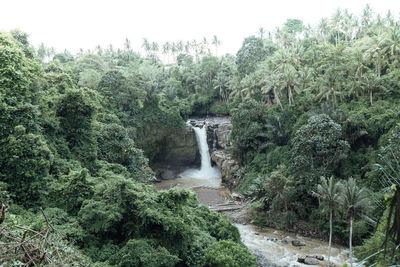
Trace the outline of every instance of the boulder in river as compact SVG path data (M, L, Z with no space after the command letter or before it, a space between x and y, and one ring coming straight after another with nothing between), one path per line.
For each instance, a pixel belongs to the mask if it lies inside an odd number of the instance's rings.
M324 256L320 255L314 255L312 256L307 256L310 257L315 258L320 261L323 261L324 260Z
M320 263L324 258L323 256L319 255L303 255L298 257L297 262L309 265L319 265Z
M303 255L298 257L297 262L302 263L304 263L306 256L307 255Z
M305 244L298 240L292 240L292 242L291 242L293 246L299 247L302 246L307 246Z
M265 257L261 251L257 250L252 250L250 251L254 256L258 264L258 266L263 267L279 267L281 266L273 263Z
M318 259L309 257L306 257L304 260L304 264L311 265L319 265L319 263L320 263Z

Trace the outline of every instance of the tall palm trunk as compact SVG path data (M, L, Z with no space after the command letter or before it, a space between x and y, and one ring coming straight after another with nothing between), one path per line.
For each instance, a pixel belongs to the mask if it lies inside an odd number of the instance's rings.
M280 92L278 92L276 87L275 86L273 90L274 92L274 96L277 103L281 108L283 111L283 107L280 100L279 93Z
M349 248L350 252L349 255L350 259L350 263L351 267L353 267L352 249L352 229L353 219L351 214L350 216L350 231L349 244Z
M332 222L332 214L333 212L331 208L330 211L330 232L329 239L328 256L328 267L332 266L330 264L331 250L332 234L333 229Z
M288 83L288 93L289 105L291 105L293 101L293 96L292 91L290 85L290 83Z
M373 100L372 96L373 92L372 94L372 89L369 89L369 94L371 107L373 104Z

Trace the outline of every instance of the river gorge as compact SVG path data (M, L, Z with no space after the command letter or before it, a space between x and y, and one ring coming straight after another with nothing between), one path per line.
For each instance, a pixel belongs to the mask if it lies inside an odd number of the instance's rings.
M174 161L171 153L168 158L169 164L159 165L158 175L160 180L156 185L157 190L165 190L175 187L179 187L195 191L201 205L205 205L212 209L226 214L232 223L236 225L239 230L243 242L255 256L260 266L307 266L297 260L299 259L311 265L325 266L327 262L328 243L324 241L270 228L260 228L252 224L244 197L233 191L238 182L235 172L239 169L239 164L229 155L229 135L231 127L229 117L219 118L195 119L187 121L187 131L184 135L187 143L192 144L193 140L189 133L194 134L198 150L195 155L191 151L192 163L189 156L178 158L178 167L174 169ZM331 262L340 267L348 261L348 250L340 246L332 246ZM184 167L187 162L190 163L186 169Z

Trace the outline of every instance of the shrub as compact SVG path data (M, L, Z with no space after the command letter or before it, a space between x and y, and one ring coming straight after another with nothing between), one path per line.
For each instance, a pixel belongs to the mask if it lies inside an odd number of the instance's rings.
M245 266L252 267L258 266L254 257L244 246L234 242L222 240L214 244L210 247L205 250L206 266L219 267L241 267Z

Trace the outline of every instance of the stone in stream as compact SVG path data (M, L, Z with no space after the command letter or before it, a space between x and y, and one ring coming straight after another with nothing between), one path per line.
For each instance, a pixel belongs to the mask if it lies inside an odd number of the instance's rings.
M252 250L250 251L256 259L257 262L259 266L264 267L282 267L279 265L275 264L270 261L263 255L261 251L257 250Z
M304 263L306 256L307 255L303 255L298 257L297 262L302 263Z
M324 257L320 255L304 255L299 257L298 256L297 262L309 265L319 265L321 260L322 262L324 259Z
M318 259L316 260L323 261L324 260L324 256L320 255L314 255L312 256L308 256L311 257Z
M304 264L311 265L318 265L320 263L319 260L318 260L315 258L306 257L304 260Z
M291 242L293 246L299 247L302 246L307 246L305 244L298 240L292 240L292 242Z

